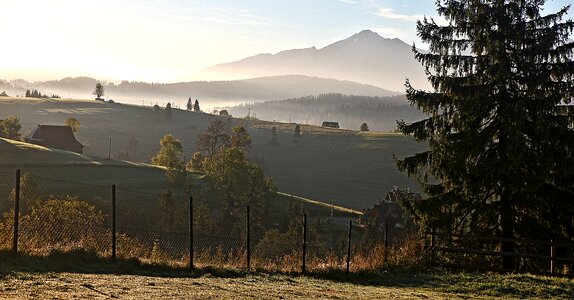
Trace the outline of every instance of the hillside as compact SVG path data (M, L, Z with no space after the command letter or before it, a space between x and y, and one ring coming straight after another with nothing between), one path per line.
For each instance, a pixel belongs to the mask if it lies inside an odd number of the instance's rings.
M244 104L223 108L236 117L249 115L265 120L275 120L279 122L290 122L321 125L323 121L337 121L341 128L358 130L361 124L365 121L369 126L370 130L390 132L396 130L398 120L404 120L409 123L424 118L424 114L414 107L408 104L405 96L381 97L349 96L338 94L324 94L316 96L311 96L294 99L288 99L280 101L269 101L257 103Z
M409 78L413 84L419 88L430 88L423 67L415 59L412 50L412 46L398 39L387 39L370 30L365 30L320 49L314 47L302 49L287 50L274 54L261 54L249 57L238 61L221 64L208 68L199 73L196 77L210 80L217 79L242 79L255 77L296 74L355 81L381 87L393 91L403 92L405 79Z
M157 83L133 82L124 81L118 84L103 82L106 99L113 99L120 102L140 105L145 102L148 106L157 103L163 106L169 101L176 107L184 108L188 98L198 99L204 108L246 102L275 100L327 93L339 93L353 95L376 96L387 96L397 94L374 86L347 81L314 77L289 75L291 76L275 76L232 81L199 81L161 84ZM24 95L27 89L38 89L41 93L50 95L56 94L63 98L78 98L93 99L92 92L98 80L87 77L80 77L57 80L31 83L23 80L5 81L0 80L0 92L5 90L9 95Z
M271 176L281 192L361 210L370 207L395 186L417 189L417 184L395 169L393 155L400 157L422 151L427 146L415 143L411 138L396 134L386 134L373 132L364 134L349 130L338 130L302 125L303 137L298 145L290 142L295 124L233 119L231 126L244 125L253 138L253 144L248 156L262 166L267 175ZM108 158L110 136L112 138L111 158L126 152L130 159L139 162L149 162L150 157L158 151L160 138L169 132L182 141L185 156L189 159L196 148L196 136L206 130L212 120L218 117L209 114L175 110L171 120L167 120L162 112L154 112L152 108L85 100L60 100L0 97L0 118L15 116L21 119L24 134L31 131L39 124L63 124L67 118L74 117L82 123L76 138L86 146L85 154L91 157ZM272 125L277 127L280 145L269 145Z

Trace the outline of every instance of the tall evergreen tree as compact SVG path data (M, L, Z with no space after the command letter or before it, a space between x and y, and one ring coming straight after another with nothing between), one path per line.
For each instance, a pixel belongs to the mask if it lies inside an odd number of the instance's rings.
M187 103L186 107L188 111L191 111L193 107L192 105L191 98L189 98Z
M173 112L172 110L172 106L170 102L169 101L166 105L165 110L165 117L167 120L171 120L172 118Z
M574 200L573 172L574 132L557 112L556 105L571 99L573 95L574 43L567 41L574 28L572 20L563 21L569 6L553 14L541 15L542 0L523 0L519 1L487 0L467 1L437 0L438 13L449 22L443 27L430 18L417 22L417 31L422 41L429 44L429 52L419 52L413 47L416 58L425 66L434 91L415 90L407 80L407 97L411 102L428 115L427 119L409 124L399 121L399 129L405 134L413 135L416 140L428 142L430 150L396 161L399 169L418 179L429 200L409 203L408 207L422 225L449 231L494 234L509 238L518 237L566 237L574 235ZM514 252L514 243L504 242L501 249L506 252ZM513 267L512 258L504 258L504 267Z
M196 98L193 109L195 112L200 112L200 109L199 102Z

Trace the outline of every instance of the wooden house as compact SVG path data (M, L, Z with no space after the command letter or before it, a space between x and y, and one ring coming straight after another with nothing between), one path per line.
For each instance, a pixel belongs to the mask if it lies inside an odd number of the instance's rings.
M26 142L51 148L69 151L82 154L84 146L81 143L77 141L70 126L40 125L39 125L29 136L23 138Z
M339 123L337 122L325 121L322 123L322 127L339 128Z

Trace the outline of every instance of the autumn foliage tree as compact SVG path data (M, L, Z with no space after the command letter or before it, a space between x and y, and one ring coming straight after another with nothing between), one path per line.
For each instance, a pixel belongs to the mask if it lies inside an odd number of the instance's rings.
M78 132L80 128L81 124L80 123L77 119L73 118L69 118L65 121L65 125L71 127L72 131L74 132Z
M176 139L170 134L166 134L160 141L160 149L156 155L152 157L151 162L152 164L165 167L169 170L174 170L176 171L184 169L183 156L183 147L180 141Z

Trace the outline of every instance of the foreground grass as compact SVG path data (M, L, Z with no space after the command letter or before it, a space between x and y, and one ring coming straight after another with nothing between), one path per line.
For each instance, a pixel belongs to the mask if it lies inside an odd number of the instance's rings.
M203 299L307 299L311 298L330 299L489 299L493 298L516 299L530 298L541 299L574 299L574 280L530 275L501 275L473 273L457 273L418 271L400 271L354 274L347 279L341 274L311 274L307 276L298 276L279 274L253 273L247 275L244 271L203 267L191 272L184 267L144 264L134 260L119 260L115 262L85 253L55 254L47 258L22 256L14 259L7 253L0 253L0 299L101 299L117 298L122 299L178 299L182 298Z

